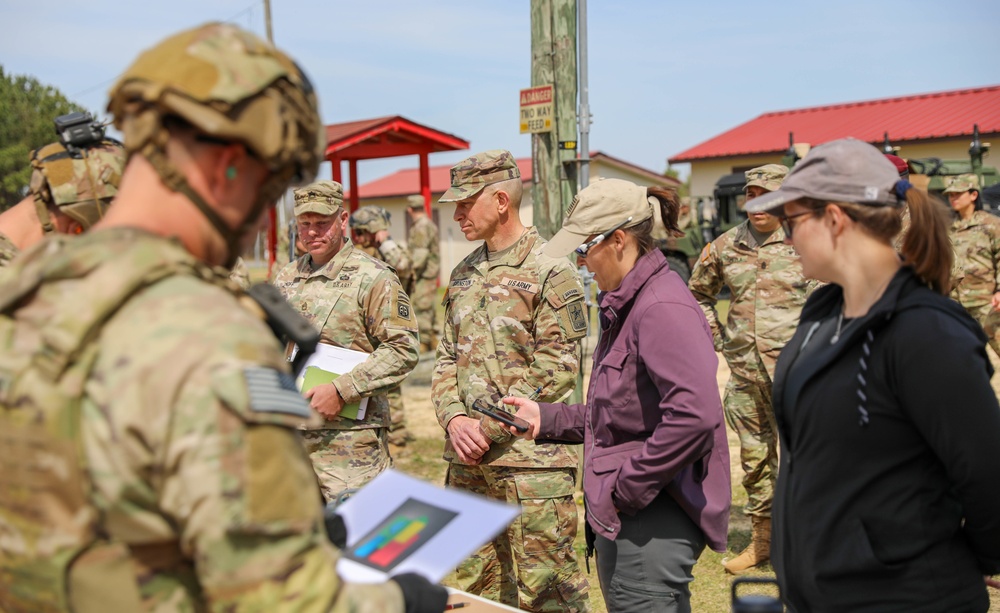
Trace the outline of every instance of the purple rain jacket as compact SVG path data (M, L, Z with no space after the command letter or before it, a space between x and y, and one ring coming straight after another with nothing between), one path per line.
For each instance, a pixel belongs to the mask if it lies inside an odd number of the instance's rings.
M588 522L594 531L614 541L621 527L618 511L631 515L648 505L662 491L666 491L703 531L708 545L715 551L725 552L731 496L729 453L721 403L716 378L718 364L710 331L702 311L680 277L669 269L666 259L658 249L641 257L616 290L600 296L601 339L594 353L594 364L586 404L540 404L541 424L538 438L584 444L584 489Z

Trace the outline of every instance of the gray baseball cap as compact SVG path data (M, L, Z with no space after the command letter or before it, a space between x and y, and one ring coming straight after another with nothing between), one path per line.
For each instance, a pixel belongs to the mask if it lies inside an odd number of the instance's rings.
M748 201L745 207L746 213L770 212L798 199L807 198L833 202L844 202L876 206L901 206L894 189L899 177L897 169L876 147L851 137L826 143L812 148L806 157L795 166L787 176L779 189Z

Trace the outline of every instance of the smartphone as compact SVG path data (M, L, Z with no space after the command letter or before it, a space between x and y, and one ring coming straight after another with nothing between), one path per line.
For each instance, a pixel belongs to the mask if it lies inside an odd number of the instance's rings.
M504 424L514 428L521 433L525 433L530 429L530 424L526 421L505 410L498 407L489 407L483 400L476 400L473 404L473 409Z

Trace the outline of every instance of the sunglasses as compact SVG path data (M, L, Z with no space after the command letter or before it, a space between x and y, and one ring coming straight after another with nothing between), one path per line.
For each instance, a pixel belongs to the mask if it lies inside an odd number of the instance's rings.
M586 257L589 250L603 241L615 232L631 222L633 218L631 216L624 221L613 228L596 236L595 238L581 245L575 249L575 253L581 257Z
M796 224L792 223L791 220L808 215L813 215L816 211L806 211L790 215L782 216L780 219L780 224L785 234L785 238L791 239L794 227Z

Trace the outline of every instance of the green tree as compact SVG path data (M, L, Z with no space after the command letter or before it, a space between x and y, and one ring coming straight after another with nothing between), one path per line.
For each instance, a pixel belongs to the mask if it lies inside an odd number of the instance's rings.
M0 64L0 210L5 210L22 199L27 192L31 173L29 157L31 151L57 140L52 119L60 115L76 111L85 111L83 107L71 101L56 88L41 83L35 78L24 75L9 75Z

